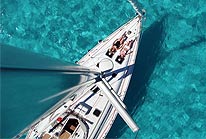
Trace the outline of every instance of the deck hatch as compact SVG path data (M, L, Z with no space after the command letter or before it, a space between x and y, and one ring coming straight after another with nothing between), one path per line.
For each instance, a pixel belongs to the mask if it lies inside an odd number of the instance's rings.
M99 116L101 113L101 111L97 109L95 109L93 113L95 116L99 117Z
M92 93L97 93L100 89L98 86L94 86L91 90L94 92Z

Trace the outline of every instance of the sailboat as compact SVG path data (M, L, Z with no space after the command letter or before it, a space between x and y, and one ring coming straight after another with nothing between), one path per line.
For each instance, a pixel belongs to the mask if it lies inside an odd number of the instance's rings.
M80 60L75 63L79 65L79 68L69 69L75 71L79 70L80 73L89 73L91 76L82 76L82 79L87 80L87 81L69 89L63 91L42 101L45 101L62 94L69 93L64 98L34 122L13 138L19 138L26 133L26 139L40 138L41 139L54 139L100 139L105 138L111 127L118 113L133 132L137 132L139 129L135 122L129 115L126 110L126 106L123 101L127 91L132 74L138 49L141 34L142 14L137 11L137 15L132 19L123 25L106 38L102 40L84 56ZM68 69L64 69L66 73Z

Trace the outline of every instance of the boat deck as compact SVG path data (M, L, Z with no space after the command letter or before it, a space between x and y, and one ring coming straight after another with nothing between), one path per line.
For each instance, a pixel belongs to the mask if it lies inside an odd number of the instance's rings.
M105 138L115 119L117 112L110 102L104 91L102 82L98 82L91 85L87 85L76 90L77 96L71 100L72 99L64 99L64 101L58 104L61 107L57 107L55 111L43 119L36 125L31 129L26 138L38 137L40 136L45 139L50 138L58 133L62 133L58 138L64 139L75 138L82 139L87 138L91 138L96 139ZM125 96L131 77L134 66L137 53L140 35L141 29L141 16L137 16L118 29L104 40L98 44L91 50L80 60L76 63L85 67L94 69L103 72L99 66L103 59L112 62L113 68L108 72L104 72L103 77L108 83L111 87L111 88L122 101ZM132 32L127 36L127 39L125 43L131 40L135 40L131 48L128 53L121 62L117 60L121 50L121 49L116 51L113 56L108 55L108 51L112 46L114 41L122 36L123 34L128 32L128 31ZM69 119L74 119L76 118L78 119L79 125L75 129L74 133L70 135L66 132L62 132L62 128L66 126ZM67 118L60 124L57 123L57 119L62 116ZM42 137L42 131L46 134ZM92 78L93 77L88 77L88 80ZM55 128L55 124L57 125ZM51 129L53 129L51 133Z
M105 74L107 82L110 84L120 98L121 99L123 100L126 94L126 93L130 80L134 66L138 48L139 41L141 30L141 18L140 16L136 16L135 18L123 26L121 27L101 42L82 58L78 63L79 64L83 66L98 69L98 63L102 60L107 59L111 60L113 64L113 68L110 72L106 73ZM95 96L93 96L96 101L95 106L102 110L103 107L103 119L99 118L99 123L101 124L97 126L98 128L94 127L101 132L97 132L95 135L91 135L91 138L101 138L105 137L111 126L117 114L116 110L113 108L111 104L106 97L102 96L97 96L101 94L101 92ZM107 55L107 51L111 48L113 43L116 39L121 37L124 33L129 31L133 32L128 36L128 37L126 41L127 42L131 40L135 40L131 49L125 57L122 63L117 62L117 57L119 56L121 49L119 50L111 57Z

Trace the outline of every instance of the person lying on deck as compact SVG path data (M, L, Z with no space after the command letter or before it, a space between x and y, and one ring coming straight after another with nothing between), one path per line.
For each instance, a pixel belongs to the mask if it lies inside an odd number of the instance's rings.
M120 50L122 46L128 37L127 38L126 31L121 37L121 38L115 40L110 50L108 51L113 52L115 53L119 48ZM128 31L127 34L131 34L131 31Z
M121 50L120 51L120 56L119 54L120 58L124 58L128 53L128 52L132 47L135 40L130 40L129 42L125 43Z

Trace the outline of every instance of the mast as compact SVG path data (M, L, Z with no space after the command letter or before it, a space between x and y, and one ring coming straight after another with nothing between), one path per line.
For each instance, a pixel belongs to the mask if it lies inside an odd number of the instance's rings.
M96 69L93 69L78 65L78 64L69 63L64 61L59 61L61 60L50 57L42 55L22 49L10 46L0 44L1 54L1 62L0 66L1 70L10 71L18 71L16 72L23 71L39 72L43 72L47 73L50 72L55 73L74 74L93 74L97 75L101 73ZM13 59L15 56L15 60Z

